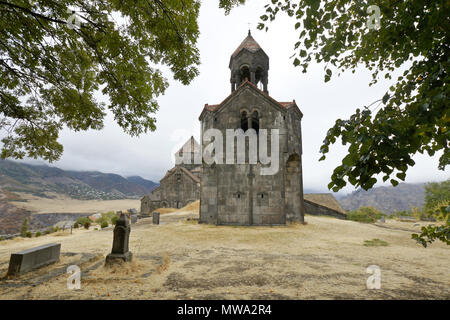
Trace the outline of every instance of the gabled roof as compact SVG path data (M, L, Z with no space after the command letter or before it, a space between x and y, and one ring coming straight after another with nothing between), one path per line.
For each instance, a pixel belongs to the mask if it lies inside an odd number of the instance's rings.
M241 90L245 87L248 86L256 90L260 94L283 109L288 110L292 108L292 107L296 108L302 118L303 114L299 109L294 99L292 102L279 102L277 101L261 90L254 84L247 79L235 90L224 100L220 104L212 105L205 104L205 106L202 112L199 117L200 122L206 112L216 112Z
M189 177L197 183L200 183L200 179L187 169L185 167L179 166L177 166L173 168L169 170L168 170L166 174L160 181L161 182L166 179L170 176L174 174L175 172L179 170L186 174Z
M180 167L180 169L186 173L191 179L198 183L200 183L200 179L187 169L184 167Z
M317 193L315 194L304 194L304 199L323 206L339 212L341 213L345 213L345 212L339 203L334 196L330 193Z

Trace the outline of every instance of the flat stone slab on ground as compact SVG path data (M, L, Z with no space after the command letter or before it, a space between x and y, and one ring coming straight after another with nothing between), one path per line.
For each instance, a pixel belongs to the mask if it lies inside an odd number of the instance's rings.
M60 256L61 244L57 243L48 244L29 249L19 252L11 254L10 262L9 264L8 275L12 275L24 273L58 261Z

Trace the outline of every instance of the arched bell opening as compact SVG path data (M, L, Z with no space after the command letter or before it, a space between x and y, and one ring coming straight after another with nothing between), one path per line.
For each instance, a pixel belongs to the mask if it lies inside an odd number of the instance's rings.
M247 78L249 81L251 76L250 74L250 70L248 66L242 66L240 70L240 83L244 82Z
M259 115L258 111L254 111L252 114L251 119L251 127L255 130L258 135L259 131Z
M242 111L241 116L241 128L245 133L248 129L248 120L247 113L246 111Z

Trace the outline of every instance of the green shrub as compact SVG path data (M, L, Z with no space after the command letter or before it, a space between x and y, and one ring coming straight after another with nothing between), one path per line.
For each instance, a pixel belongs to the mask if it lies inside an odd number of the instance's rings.
M54 232L58 232L59 231L59 227L55 226L56 227L52 227L52 231Z
M3 241L4 239L4 238L0 236L0 241Z
M92 220L87 217L81 217L77 219L76 224L77 222L80 226L84 226L86 223L87 222L92 223Z
M45 231L45 235L51 234L52 232L52 230L50 229L48 229Z
M102 229L105 228L109 226L108 222L104 221L103 221L100 226L101 226Z
M387 216L380 211L372 207L361 207L357 210L355 211L351 211L346 215L349 220L361 222L370 223L376 222L378 220L383 216Z
M387 246L389 245L388 242L378 239L374 238L376 239L369 240L365 240L364 242L364 246Z
M110 211L106 213L102 213L102 219L103 217L105 218L109 221L111 221L112 218L118 215L113 211Z
M439 220L448 222L450 219L450 200L446 200L438 203L427 211L429 217L434 217Z
M111 218L111 223L112 225L116 225L118 218L118 216L116 215Z
M116 217L117 216L115 212L111 211L110 212L104 213L102 213L101 217L95 221L101 226L105 224L104 223L110 224L114 224L113 221L114 217Z
M86 221L83 225L83 226L85 229L89 229L91 225L91 222L90 221Z
M411 211L408 211L405 210L401 211L397 211L393 212L390 216L391 218L396 217L405 216L409 216L413 217L413 215Z
M25 235L27 238L32 238L33 234L29 231L27 231Z
M80 226L78 222L75 222L73 227L75 228L79 228L79 226Z
M39 237L43 234L39 231L37 233L36 231L35 237Z

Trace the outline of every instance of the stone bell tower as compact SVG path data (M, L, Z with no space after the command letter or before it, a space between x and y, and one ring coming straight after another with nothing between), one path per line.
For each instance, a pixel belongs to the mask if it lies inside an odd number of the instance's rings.
M211 139L205 137L206 133L214 135L214 143L218 141L216 150L214 146L215 159L213 163L202 161L200 183L200 222L219 225L283 225L289 222L304 221L303 181L302 164L302 142L301 127L302 113L294 100L286 102L278 101L268 95L268 80L269 58L249 32L248 35L231 56L229 66L231 70L231 93L219 104L210 105L206 104L199 118L201 122L202 151L211 146ZM270 153L271 161L261 161L261 153L263 145L267 146L267 157ZM257 151L258 157L250 157L250 151ZM238 160L239 149L244 153L244 157ZM274 168L268 173L269 168Z
M231 71L231 90L232 92L247 79L254 84L264 92L268 94L268 80L269 58L252 36L249 29L248 35L236 50L235 50L230 59L229 67Z

